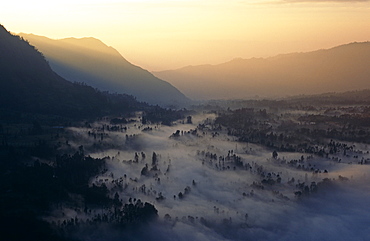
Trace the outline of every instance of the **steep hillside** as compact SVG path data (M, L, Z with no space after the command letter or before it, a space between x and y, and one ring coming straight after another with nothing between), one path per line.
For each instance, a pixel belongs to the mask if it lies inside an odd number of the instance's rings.
M281 55L269 58L235 59L229 62L217 65L189 66L181 69L157 72L153 73L157 76L169 82L178 88L184 93L191 98L197 99L242 98L250 98L258 95L264 97L282 97L303 94L316 94L326 92L341 92L351 90L357 90L370 88L370 42L353 43L336 47L328 50L321 50L305 53L296 53Z
M19 34L22 36L43 53L54 71L66 79L77 82L83 82L101 90L134 95L138 100L147 102L151 104L158 104L163 106L176 105L180 105L190 100L178 90L170 84L154 76L148 71L141 68L130 63L120 55L118 51L113 48L106 45L99 40L92 38L83 38L79 39L73 38L54 40L45 37L29 34Z
M113 111L122 112L132 110L133 107L137 107L141 105L133 97L127 96L122 96L120 101L115 104L112 96L107 95L97 91L94 88L84 85L72 83L62 78L52 70L46 61L43 55L27 42L20 37L9 33L4 27L0 25L0 111L6 113L10 111L14 111L73 117L87 117L107 114Z

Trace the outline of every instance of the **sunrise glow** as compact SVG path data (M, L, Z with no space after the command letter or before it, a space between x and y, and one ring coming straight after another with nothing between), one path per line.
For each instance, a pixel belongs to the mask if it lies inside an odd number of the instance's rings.
M95 37L119 50L122 55L136 64L150 70L159 70L175 68L190 65L210 63L214 64L228 61L234 58L266 57L282 53L307 51L330 47L356 41L366 41L370 39L370 1L298 1L292 0L212 1L208 0L196 1L192 0L188 1L147 0L137 1L128 0L122 1L81 1L11 1L3 3L0 11L1 21L10 31L36 34L52 38L79 37Z

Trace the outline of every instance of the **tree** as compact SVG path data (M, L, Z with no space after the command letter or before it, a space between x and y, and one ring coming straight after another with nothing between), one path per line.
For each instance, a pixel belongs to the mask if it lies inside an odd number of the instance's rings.
M275 149L272 154L272 157L275 159L277 159L278 155L277 151Z
M178 195L179 199L182 199L183 197L182 191L181 193L180 191Z
M152 159L152 166L155 166L157 163L157 156L155 152L153 152Z
M192 116L187 116L187 122L185 123L189 124L192 124Z
M84 154L84 149L83 145L80 145L79 148L79 154L83 156Z
M148 170L148 165L146 164L144 168L143 166L143 169L141 171L141 175L145 175L144 176L148 175L149 171Z

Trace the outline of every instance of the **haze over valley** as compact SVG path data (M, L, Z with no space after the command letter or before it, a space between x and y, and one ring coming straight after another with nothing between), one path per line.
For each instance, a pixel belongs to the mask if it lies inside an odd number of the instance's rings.
M0 240L15 241L27 240L84 241L160 240L241 241L249 240L296 241L328 240L367 241L370 235L370 66L370 1L280 1L143 0L139 1L66 0L62 1L5 2L0 9L0 148Z

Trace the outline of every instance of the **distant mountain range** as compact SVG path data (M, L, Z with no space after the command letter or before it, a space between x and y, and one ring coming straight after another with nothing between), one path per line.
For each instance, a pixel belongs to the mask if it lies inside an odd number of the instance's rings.
M89 86L73 83L66 80L57 74L52 70L42 54L21 37L11 34L0 24L0 114L9 115L14 112L23 114L27 113L51 115L76 118L85 118L114 113L122 113L135 110L145 105L136 101L134 97L126 95L109 95L101 92Z
M109 47L99 40L94 38L83 38L79 39L73 38L69 38L57 40L50 39L45 37L21 33L20 35L42 52L53 70L61 76L73 82L82 82L104 91L129 94L134 96L140 101L144 101L150 104L158 104L162 106L180 106L190 100L171 84L156 77L148 71L132 64L122 57L118 51L111 47Z
M153 72L156 76L169 82L191 98L200 100L205 99L229 99L263 97L283 97L304 94L317 94L327 92L340 92L353 90L370 89L370 42L363 42L361 43L352 43L325 50L320 50L311 52L286 54L268 58L236 59L229 62L217 65L212 65L190 66L175 70Z

